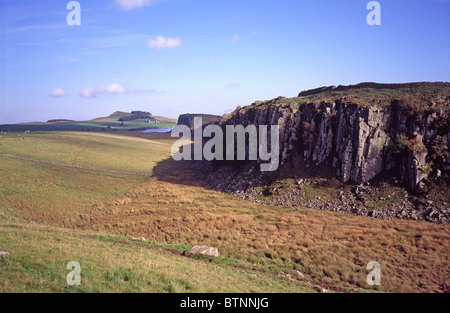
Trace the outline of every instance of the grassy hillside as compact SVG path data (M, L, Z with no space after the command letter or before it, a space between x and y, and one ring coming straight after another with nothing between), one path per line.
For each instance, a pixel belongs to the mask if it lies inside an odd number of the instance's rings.
M140 172L151 172L155 164L162 159L170 157L170 149L173 141L170 136L158 137L158 141L151 141L144 139L145 135L121 133L95 133L73 132L37 132L39 133L21 134L13 133L3 134L0 143L0 154L8 153L26 157L32 157L44 160L96 167L104 167L109 169ZM150 135L145 138L151 138Z
M114 235L115 231L99 233L81 229L100 229L101 227L78 225L80 220L90 219L86 213L93 208L99 208L105 200L124 205L123 194L138 187L147 181L145 177L115 174L36 163L0 156L0 173L4 179L0 184L0 250L10 252L11 256L0 256L0 292L317 292L320 288L309 283L290 279L278 273L266 273L249 269L253 265L237 260L222 257L216 265L208 260L187 258L178 254L189 248L189 245L165 244L136 240L129 236ZM9 134L0 139L0 154L11 153L76 164L99 165L99 152L107 162L100 165L112 169L151 170L156 161L168 158L171 140L167 135L155 134L141 134L144 139L126 133L122 136L93 133L52 133ZM82 266L83 281L82 286L69 288L65 282L66 264L73 260L78 261ZM121 153L129 155L125 160Z
M0 248L10 252L10 256L0 256L0 292L87 292L91 293L104 292L149 292L153 293L182 292L196 293L201 292L237 292L241 293L258 292L289 292L293 293L310 292L319 292L320 287L304 281L299 281L275 274L222 264L210 263L208 259L188 258L173 252L187 248L183 246L162 245L133 238L94 232L73 230L43 226L31 223L5 221L0 215ZM65 268L70 261L76 261L81 265L81 286L67 286L66 277L70 271Z
M63 265L72 260L85 264L90 281L75 291L233 291L292 291L296 292L316 290L292 280L280 272L293 274L298 270L310 281L329 286L396 292L443 292L449 290L448 279L450 271L450 227L421 222L380 220L324 211L290 209L252 203L209 189L203 181L202 174L190 169L186 164L172 161L170 157L171 137L166 134L140 134L127 132L115 134L91 133L52 133L9 134L0 139L0 199L0 250L12 252L11 256L0 261L0 274L5 278L0 284L4 291L69 291L58 279L67 272ZM197 244L217 246L223 258L216 263L202 262L158 250L165 247L180 251ZM154 178L65 167L10 158L3 154L12 154L65 163L141 172L154 172ZM365 282L367 273L366 266L369 261L378 261L382 267L382 286L370 288ZM236 264L257 268L257 283L252 285L253 273L235 268ZM220 277L221 284L212 284L202 277ZM157 244L133 241L141 236Z
M263 108L269 105L283 104L292 102L301 104L312 103L333 103L338 100L344 103L353 103L362 106L374 106L383 107L391 104L392 101L397 100L403 105L414 111L419 112L430 110L449 110L450 96L450 83L421 83L399 84L390 84L362 83L361 84L348 86L333 86L314 89L301 92L298 97L290 98L281 97L270 101L257 101L252 105Z

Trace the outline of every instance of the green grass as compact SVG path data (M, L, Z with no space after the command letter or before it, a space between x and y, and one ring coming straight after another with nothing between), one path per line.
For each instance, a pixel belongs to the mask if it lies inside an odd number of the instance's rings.
M0 201L4 207L14 209L15 213L29 220L43 221L60 225L69 224L72 217L77 216L87 208L98 202L112 199L132 188L146 181L148 178L141 176L116 174L83 170L30 162L0 157L0 172L3 178L0 182Z
M212 263L205 259L189 258L171 253L165 249L151 243L136 244L129 238L107 235L88 231L68 230L57 228L40 226L35 224L0 220L0 249L10 252L9 256L0 257L0 292L50 292L54 293L81 292L95 293L100 292L130 292L173 293L187 292L191 293L228 292L239 293L262 292L266 293L279 292L297 293L306 292L317 292L317 287L306 282L290 280L285 277L280 277L275 273L265 273L223 264ZM67 286L66 277L70 271L65 268L70 261L80 262L81 270L81 286ZM105 241L106 236L111 239Z
M156 143L142 138L123 135L120 133L107 133L61 132L40 132L26 134L12 133L4 134L0 140L0 154L9 154L77 165L108 168L107 169L141 172L150 172L156 163L170 156L171 139L159 140Z
M148 180L148 177L104 172L65 167L14 159L2 156L1 154L10 154L69 164L124 171L150 173L157 162L169 157L171 139L162 139L155 142L141 138L109 134L89 133L67 133L50 132L24 134L10 133L0 138L0 172L3 178L0 182L0 200L3 206L14 208L16 213L27 220L42 221L58 225L70 225L72 218L77 216L85 210L94 206L99 202L114 199L131 189ZM162 134L159 138L166 138Z
M20 132L31 131L35 132L40 131L113 131L122 131L140 129L167 128L173 128L177 123L169 123L151 124L140 122L133 122L124 122L124 126L119 123L92 123L74 122L56 123L52 124L44 123L15 124L7 125L0 125L0 131L5 132Z

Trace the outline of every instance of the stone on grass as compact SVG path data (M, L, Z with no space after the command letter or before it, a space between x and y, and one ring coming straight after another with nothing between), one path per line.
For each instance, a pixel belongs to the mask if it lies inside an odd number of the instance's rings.
M217 248L213 247L203 246L195 246L191 248L191 249L188 253L191 255L204 255L208 256L219 257L219 253Z

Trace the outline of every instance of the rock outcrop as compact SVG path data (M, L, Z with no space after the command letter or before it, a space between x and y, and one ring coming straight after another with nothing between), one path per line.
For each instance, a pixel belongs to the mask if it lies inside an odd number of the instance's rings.
M192 170L205 174L205 181L213 188L250 201L298 209L315 209L347 213L382 219L406 219L444 224L450 223L450 211L447 187L450 180L450 116L450 83L379 84L364 83L356 86L325 87L300 93L299 98L290 99L281 97L268 101L258 102L243 108L239 107L233 112L223 117L218 123L224 130L227 125L257 126L278 125L280 132L280 165L277 171L265 173L259 170L261 161L208 161L191 162ZM270 142L270 126L267 135Z
M428 110L417 110L400 100L391 100L388 105L361 105L345 99L337 99L332 102L322 101L299 103L282 97L262 103L256 103L246 108L239 108L221 121L221 125L280 125L280 155L281 165L289 163L294 157L301 157L304 163L310 166L328 166L333 169L337 177L343 182L353 182L361 185L386 171L395 170L401 183L414 193L425 189L429 175L447 175L450 168L450 158L447 150L450 145L449 112L450 97L446 95L433 95L435 101L439 100L439 106L430 105ZM433 147L439 138L444 146L438 161ZM303 93L308 95L333 89L329 87Z
M194 128L194 118L197 117L201 117L203 122L203 126L219 122L221 118L221 116L212 115L204 114L183 114L179 116L178 121L178 125L182 125L187 126L192 129Z

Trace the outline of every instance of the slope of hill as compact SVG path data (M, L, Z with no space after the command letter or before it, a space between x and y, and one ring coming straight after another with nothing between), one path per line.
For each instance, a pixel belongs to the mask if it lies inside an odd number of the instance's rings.
M176 141L170 134L65 132L20 133L1 134L0 142L0 250L12 253L6 258L0 257L0 291L91 292L101 291L132 292L287 292L320 291L319 285L330 291L448 292L449 226L401 220L380 220L346 214L298 208L294 209L249 202L209 188L201 171L192 170L187 162L176 162L170 158L172 144ZM215 260L186 258L181 252L196 244L218 247L221 258ZM333 182L323 179L312 186L305 183L299 191L306 192L297 197L298 202L314 193L325 199L327 193L339 194L340 189L333 190ZM66 266L71 260L80 262L84 279L81 288L69 288L65 282ZM366 284L367 263L375 260L382 265L382 285L372 287ZM124 172L154 173L152 177L129 175ZM70 167L33 160L41 160L80 166ZM6 155L15 155L29 158L12 158Z
M0 247L8 250L9 255L0 255L0 293L33 293L37 292L64 293L109 293L113 292L142 293L210 293L214 292L233 293L270 293L277 292L298 293L309 292L316 293L322 290L320 286L305 280L290 279L285 275L281 276L277 273L256 270L242 262L225 258L216 263L211 263L209 258L188 258L181 254L189 246L162 244L148 241L144 238L136 238L97 232L66 229L39 225L32 223L7 220L0 214ZM66 277L72 271L67 269L67 264L74 261L79 263L82 277L79 286L68 286Z

